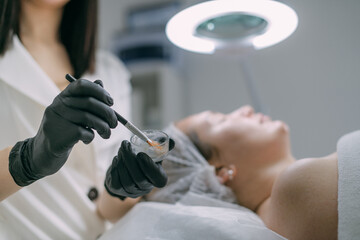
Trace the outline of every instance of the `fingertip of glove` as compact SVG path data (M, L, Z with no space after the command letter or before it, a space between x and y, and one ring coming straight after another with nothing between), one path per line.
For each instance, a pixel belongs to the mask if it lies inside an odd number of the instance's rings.
M104 139L109 139L111 135L111 131L109 130L107 130L103 132L98 132L100 136Z
M155 171L156 172L158 171L158 167L157 165L150 156L143 152L140 152L136 154L136 161L137 161L139 165L141 165L143 170L146 169L151 172Z
M125 140L123 140L121 144L121 147L119 148L118 155L122 153L123 152L127 152L131 151L131 145L129 141Z
M94 83L99 85L103 88L104 87L103 82L99 79L98 79L94 81Z
M108 104L109 106L113 106L114 102L113 98L109 96L107 98Z
M121 148L125 148L131 143L129 141L125 140L123 140L121 144Z
M139 152L137 155L137 157L143 160L146 159L148 161L154 162L153 161L147 154L143 152Z
M174 140L170 138L169 141L169 151L171 151L175 146L175 141Z
M116 120L112 122L110 126L111 129L115 129L118 125L118 121Z
M165 176L161 176L163 177L158 179L158 181L153 185L158 188L162 188L166 186L168 179L166 175Z

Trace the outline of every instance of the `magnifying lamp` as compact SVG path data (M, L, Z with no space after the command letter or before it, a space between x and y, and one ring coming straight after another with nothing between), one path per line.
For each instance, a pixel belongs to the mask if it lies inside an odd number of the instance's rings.
M178 13L169 20L166 26L166 34L169 40L177 46L188 51L206 54L216 54L237 56L274 45L282 41L291 35L295 30L298 24L298 17L294 10L282 3L270 0L213 0L197 4L185 9ZM248 89L255 109L259 111L264 111L262 107L249 71L243 61L243 71Z
M171 18L167 24L166 29L166 34L169 40L176 45L181 48L189 51L208 54L214 54L215 52L236 53L240 50L249 49L254 49L256 50L268 47L278 43L290 36L296 29L298 22L297 15L294 10L282 3L270 0L213 0L194 5L181 11Z

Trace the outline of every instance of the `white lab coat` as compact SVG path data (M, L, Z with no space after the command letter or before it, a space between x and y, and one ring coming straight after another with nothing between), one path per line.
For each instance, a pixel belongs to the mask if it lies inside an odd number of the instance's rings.
M88 199L87 195L89 188L95 186L101 191L103 187L104 176L123 139L128 139L130 133L120 126L112 131L111 139L105 140L97 135L91 144L86 145L81 142L75 146L67 162L61 170L55 174L44 178L27 187L23 188L0 203L0 239L94 239L104 231L104 222L96 215L95 204ZM0 60L0 149L13 145L18 141L35 135L39 127L45 109L60 91L27 51L18 38L14 37L12 45ZM99 51L96 60L96 72L92 75L87 74L82 77L91 80L102 79L104 86L114 99L114 109L127 118L130 118L130 89L129 74L121 63L114 57Z

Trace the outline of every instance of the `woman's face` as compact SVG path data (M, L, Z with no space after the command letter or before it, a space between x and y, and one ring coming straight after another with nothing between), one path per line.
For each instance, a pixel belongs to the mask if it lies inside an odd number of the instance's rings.
M213 154L213 157L209 161L213 165L229 164L235 164L240 169L244 167L243 165L255 167L260 167L269 165L286 157L290 154L288 127L283 121L272 121L271 118L260 113L254 113L254 110L249 106L244 106L228 114L208 111L193 115L177 123L177 127L187 135L193 130L198 136L200 141L209 145L216 149L217 154Z

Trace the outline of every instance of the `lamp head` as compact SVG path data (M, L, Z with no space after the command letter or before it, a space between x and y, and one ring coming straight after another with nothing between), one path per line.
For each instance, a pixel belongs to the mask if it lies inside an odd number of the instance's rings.
M189 51L208 54L221 53L230 53L237 54L243 52L260 49L271 46L280 42L285 39L293 33L297 27L298 19L294 10L282 3L270 0L214 0L201 3L190 7L180 12L170 19L166 27L166 33L170 41L179 47Z

